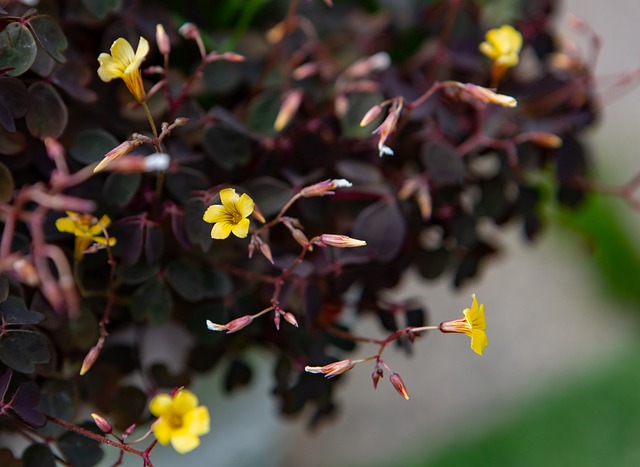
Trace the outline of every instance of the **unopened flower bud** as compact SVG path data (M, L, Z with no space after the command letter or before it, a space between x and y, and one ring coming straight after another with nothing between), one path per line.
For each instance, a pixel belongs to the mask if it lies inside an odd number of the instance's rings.
M222 325L214 323L209 320L205 321L209 330L218 331L227 331L227 334L230 334L240 330L248 325L252 322L253 318L251 315L245 315L231 321L226 324Z
M307 78L316 74L320 71L320 65L316 62L308 62L298 67L292 71L292 77L296 80L302 80Z
M409 396L405 385L400 376L396 373L392 373L390 377L390 381L398 393L404 397L406 401L407 400L409 399Z
M276 131L280 131L286 127L296 113L302 101L303 93L302 89L294 89L286 94L274 124L274 128Z
M35 268L30 262L23 258L19 258L13 262L13 269L19 281L29 286L34 287L39 284L39 278Z
M264 223L267 221L259 208L257 204L254 203L254 210L252 214L254 218L256 218L259 222Z
M106 419L99 415L95 413L91 413L91 416L98 427L101 431L107 434L112 433L113 429L111 425Z
M390 56L385 52L379 52L369 57L363 58L358 60L348 67L344 74L347 77L354 79L363 77L374 71L381 71L386 69L390 66L391 62Z
M169 55L171 49L169 37L164 28L162 24L156 24L156 41L158 49L163 56Z
M367 245L366 241L355 239L344 235L328 234L323 234L319 236L318 245L323 246L331 246L339 248L347 248L358 247Z
M529 132L519 135L523 138L516 137L516 141L521 139L531 141L536 144L543 147L548 148L553 148L553 149L561 147L563 143L562 138L552 133L539 131L541 132Z
M288 312L285 312L283 315L284 319L292 325L296 327L298 327L299 326L297 321L295 317L292 313Z
M305 187L300 191L300 195L304 197L312 197L317 196L332 195L336 193L333 190L340 188L347 188L352 186L352 183L345 179L328 179L321 182Z
M305 366L305 371L309 373L320 374L324 374L325 378L329 379L336 376L341 374L349 370L355 366L355 362L349 359L344 359L346 360L337 361L324 366L320 367Z
M507 107L517 107L517 100L513 97L497 93L487 88L469 83L463 84L463 89L470 95L474 97L479 101L486 104L495 104Z
M189 122L189 118L183 117L179 117L174 120L174 126L177 128L181 127L185 125Z
M82 364L79 374L82 376L88 372L94 364L100 354L101 350L101 346L97 345L92 347L85 357Z
M377 389L378 383L380 379L384 377L384 373L382 369L383 368L376 367L376 368L372 374L372 378L374 387L374 390Z
M271 250L268 244L261 242L260 245L260 250L263 255L267 258L269 262L273 265L274 263L272 255Z
M102 171L104 168L115 160L127 154L140 145L143 142L139 140L130 141L132 140L128 140L123 142L119 145L107 153L104 157L96 166L93 171L95 173Z
M193 40L200 36L197 26L192 23L186 22L180 27L178 31L184 38Z
M122 173L131 173L152 172L163 171L167 170L170 164L170 156L164 153L156 153L149 156L137 156L135 155L125 156L115 161L107 167L108 171Z
M418 204L420 211L422 219L426 221L430 219L432 214L432 199L429 190L427 186L420 186L416 194L416 200Z
M232 62L243 62L247 59L243 55L233 52L223 52L221 56L225 61Z
M382 110L382 106L378 104L369 109L362 119L359 126L363 127L370 124L371 123L381 114Z

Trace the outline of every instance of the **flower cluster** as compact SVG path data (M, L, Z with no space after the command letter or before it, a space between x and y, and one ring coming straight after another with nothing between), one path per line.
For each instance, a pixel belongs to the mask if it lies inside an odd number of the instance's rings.
M72 233L75 237L75 245L74 256L76 260L80 260L88 248L93 244L113 246L116 244L116 238L107 236L106 230L111 222L110 216L104 215L99 219L87 213L79 213L67 211L67 217L57 219L55 223L57 229L61 232Z

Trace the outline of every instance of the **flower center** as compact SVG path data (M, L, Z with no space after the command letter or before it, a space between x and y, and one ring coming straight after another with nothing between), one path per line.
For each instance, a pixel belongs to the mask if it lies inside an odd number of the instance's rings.
M164 417L171 427L173 429L178 429L182 427L183 423L183 417L180 415L176 413L169 413Z

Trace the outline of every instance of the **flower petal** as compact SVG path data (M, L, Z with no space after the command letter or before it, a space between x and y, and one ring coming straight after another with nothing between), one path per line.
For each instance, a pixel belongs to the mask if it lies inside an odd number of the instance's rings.
M137 47L133 61L139 63L146 59L149 52L149 43L145 38L141 36Z
M64 232L73 233L76 231L76 225L70 218L66 217L64 218L60 218L55 221L55 225L56 227L60 232Z
M153 425L152 430L156 438L162 445L166 445L171 441L172 437L172 429L170 423L161 418Z
M229 236L231 232L234 227L234 224L227 222L219 222L213 225L211 232L211 237L214 239L225 239Z
M199 437L189 434L184 434L180 435L171 437L171 443L175 450L180 454L184 454L198 447L200 443Z
M244 217L248 217L253 212L254 208L254 202L252 198L247 194L245 193L240 196L238 201L236 205L238 212Z
M210 223L223 222L227 222L231 221L231 217L228 211L224 206L220 205L212 205L208 207L203 216L203 221Z
M189 390L183 389L178 392L175 396L173 400L173 406L172 408L175 413L182 415L186 414L190 412L196 408L198 403L198 399L196 395Z
M193 435L200 436L206 434L210 431L210 418L208 409L204 406L199 406L185 415L184 418L184 424L188 429L189 433Z
M221 190L219 194L223 206L228 209L233 209L238 201L239 197L233 188L226 188Z
M473 329L471 337L471 342L470 346L473 351L480 355L482 355L484 348L488 345L488 340L485 332L481 330Z
M245 218L243 218L239 223L232 227L231 232L232 230L233 234L239 238L246 238L248 234L250 223L249 219Z
M111 56L111 55L105 53L101 53L98 58L100 66L97 71L99 76L102 81L107 82L111 81L112 79L121 78L123 74L124 68L115 62Z
M118 38L112 45L110 50L114 61L124 68L125 68L134 60L135 56L133 49L131 45L126 39L122 38Z
M165 412L171 408L173 398L167 394L159 394L154 396L149 405L149 409L152 414L157 417L161 417Z

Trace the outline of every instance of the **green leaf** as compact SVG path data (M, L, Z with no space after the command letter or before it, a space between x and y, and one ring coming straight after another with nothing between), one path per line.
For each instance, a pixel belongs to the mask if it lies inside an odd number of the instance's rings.
M49 447L43 444L37 443L28 447L22 454L22 462L24 467L56 467L55 457Z
M203 144L205 153L211 160L224 169L230 170L237 166L244 166L251 160L251 146L249 141L246 136L223 124L219 124L205 129L203 137Z
M31 18L29 22L33 32L40 43L47 53L53 58L60 63L65 62L65 57L61 54L68 46L67 40L57 21L49 15L38 15Z
M26 146L26 139L24 133L20 131L11 132L7 131L0 123L0 154L5 155L15 155L25 150ZM13 124L13 118L9 121ZM2 85L0 82L0 88Z
M173 306L173 300L166 284L156 277L153 277L135 291L132 297L130 308L132 316L137 320L147 320L153 324L161 324L169 320Z
M31 66L35 59L37 51L37 46L32 34L25 26L17 22L12 22L4 30L0 32L0 69L5 68L13 68L7 74L10 76L18 76L26 72Z
M26 330L7 330L0 338L0 360L9 367L19 372L29 374L33 373L37 364L49 363L51 356L50 347L46 337L37 332Z
M24 116L28 109L28 94L26 86L18 79L6 77L0 77L0 125L7 131L12 133L16 131L14 120Z
M103 187L102 193L104 199L107 204L120 207L125 207L134 197L138 190L142 179L141 174L137 173L130 174L110 173Z
M122 0L82 0L82 2L87 9L96 17L99 19L103 19L111 12L115 12L119 11L122 5Z
M355 92L350 94L349 93L347 110L341 120L343 130L345 136L355 138L369 138L377 122L361 127L360 123L367 111L384 100L384 96L379 93L361 93Z
M93 128L82 131L75 136L72 144L69 150L70 156L77 161L87 164L87 165L102 160L106 154L120 144L116 138L111 134L103 129Z
M68 110L58 93L50 84L43 82L36 82L29 87L29 108L26 115L26 119L27 127L33 136L43 139L46 137L58 138L63 132L67 124L68 118Z
M44 315L36 311L29 310L26 306L23 299L17 296L11 295L2 303L0 303L0 314L2 317L3 322L13 324L34 324L44 320Z
M268 135L274 135L277 133L273 126L280 109L281 103L281 96L279 91L268 91L259 95L253 99L250 105L247 121L247 125L252 129L257 132Z
M179 295L185 300L191 302L196 302L201 300L204 296L204 278L201 270L197 264L183 259L179 259L169 263L164 270L164 274L167 281L178 295Z
M4 164L0 162L0 203L7 203L11 200L13 196L13 192L15 188L15 184L11 172Z
M207 206L199 199L192 199L185 206L185 214L184 219L187 236L190 242L194 244L199 245L202 251L208 251L213 241L210 234L212 228L212 224L207 223L202 219Z
M91 467L99 463L103 457L104 453L99 442L87 437L72 431L68 431L59 438L58 437L57 445L59 449L70 464L75 467ZM83 423L81 427L98 434L102 434L94 423Z

